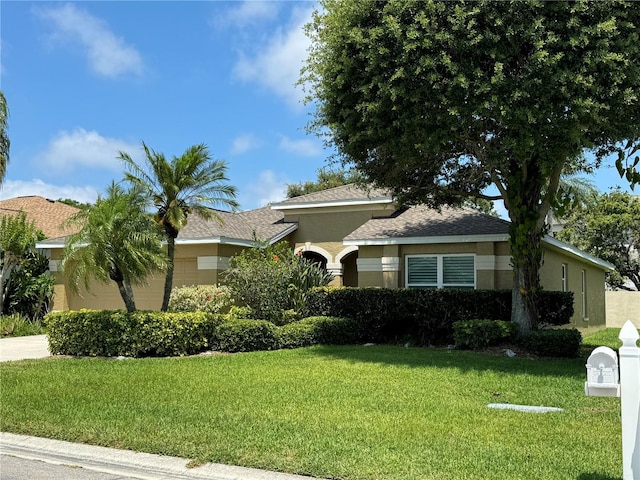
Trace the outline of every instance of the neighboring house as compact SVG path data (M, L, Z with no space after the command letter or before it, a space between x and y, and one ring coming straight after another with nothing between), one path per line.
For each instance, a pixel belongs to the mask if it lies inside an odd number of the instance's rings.
M295 251L320 263L335 276L335 285L398 288L436 288L511 289L513 280L508 241L508 222L470 209L443 208L439 211L422 206L399 209L390 196L379 190L365 191L352 184L285 200L267 207L240 213L218 212L225 224L192 216L177 240L174 285L215 284L228 266L229 258L243 249L252 247L255 238L272 243L286 239ZM610 264L547 236L544 240L544 263L541 269L541 283L546 290L574 291L575 297L575 313L571 323L576 327L605 326L604 273L613 268ZM58 294L54 309L105 308L121 308L122 304L115 286L97 286L82 297L70 294L57 270L65 239L54 239L38 243L38 248L50 249ZM134 290L139 308L160 308L163 278L151 279L150 287Z
M21 212L25 212L28 220L33 221L38 229L42 231L47 238L55 238L74 233L76 230L63 225L65 221L79 210L76 208L63 203L38 196L23 196L0 201L0 216L10 215L14 216Z

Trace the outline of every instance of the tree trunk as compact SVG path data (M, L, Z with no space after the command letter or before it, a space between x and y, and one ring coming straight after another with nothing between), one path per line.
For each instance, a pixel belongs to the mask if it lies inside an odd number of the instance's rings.
M519 334L525 336L538 325L539 315L537 307L537 295L540 289L540 282L539 271L543 259L541 241L544 234L545 225L540 215L546 214L547 208L541 200L543 179L538 162L533 160L522 165L517 165L511 172L509 188L506 189L507 193L514 192L504 201L508 209L511 222L509 229L511 258L513 269L512 310L511 319L517 326Z
M167 239L167 246L168 262L166 275L165 280L163 299L161 309L161 311L167 311L173 283L174 266L175 246L175 237L168 234Z
M136 311L136 308L132 289L124 280L116 282L121 296L125 304L125 306L128 312L132 312Z

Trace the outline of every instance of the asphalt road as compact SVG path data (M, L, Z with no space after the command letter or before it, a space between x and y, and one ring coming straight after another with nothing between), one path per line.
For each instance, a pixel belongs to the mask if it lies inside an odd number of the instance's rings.
M31 460L5 455L0 455L0 479L3 480L137 480L141 477L128 477L95 471L80 467L47 463L36 460Z

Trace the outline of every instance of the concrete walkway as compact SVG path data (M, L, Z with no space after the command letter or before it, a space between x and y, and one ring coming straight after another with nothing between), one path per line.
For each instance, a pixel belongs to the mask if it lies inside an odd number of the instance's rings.
M0 432L0 455L41 461L53 464L78 467L93 471L107 473L124 477L148 480L314 480L309 477L227 465L209 463L188 469L189 460L173 457L68 442ZM12 361L26 359L50 357L46 335L37 336L6 338L0 339L0 361Z
M31 336L4 338L0 338L0 362L28 359L44 358L51 355L48 348L48 341L46 335Z

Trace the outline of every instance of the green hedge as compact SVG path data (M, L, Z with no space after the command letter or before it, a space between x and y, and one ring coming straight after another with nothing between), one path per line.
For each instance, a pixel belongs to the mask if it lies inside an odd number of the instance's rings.
M482 349L499 344L514 338L516 334L516 328L513 322L497 320L466 320L453 323L455 347L462 349L470 349L477 350Z
M150 312L102 311L83 310L79 311L57 312L48 314L44 319L49 331L49 348L53 354L92 356L167 356L190 355L206 350L216 327L224 321L223 316L198 312L189 313L185 312Z
M284 348L293 348L318 344L342 344L355 343L358 337L356 325L352 320L343 318L313 317L279 327L268 321L238 318L231 315L210 314L202 312L139 312L82 310L78 311L51 313L44 319L49 329L49 345L52 353L79 356L125 356L132 357L193 355L209 349L228 352L243 352Z
M542 329L533 331L526 336L523 342L525 347L532 353L540 356L551 357L556 357L575 358L579 356L582 339L581 333L576 329Z
M305 316L328 316L354 318L360 332L360 341L393 342L409 337L413 338L421 345L437 344L448 344L453 342L453 322L482 318L509 321L511 314L511 290L406 289L360 288L346 288L327 287L315 289L310 293ZM573 312L573 294L569 292L543 292L539 296L538 308L545 323L556 325L569 323Z

